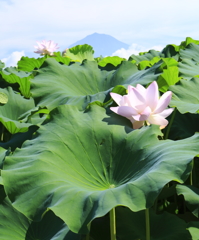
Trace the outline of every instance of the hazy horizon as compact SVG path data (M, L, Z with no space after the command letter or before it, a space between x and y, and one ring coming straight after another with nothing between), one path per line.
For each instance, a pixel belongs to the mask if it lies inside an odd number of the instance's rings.
M95 32L110 35L122 42L130 45L129 49L118 49L116 54L124 54L135 53L156 47L160 49L164 47L168 44L175 44L179 45L181 41L184 41L186 37L191 37L198 40L199 36L198 28L199 22L198 8L199 4L198 0L191 0L188 2L184 0L161 2L154 0L149 1L145 0L141 2L130 0L118 1L108 0L110 1L103 0L99 1L85 0L83 4L81 0L72 1L56 0L0 0L0 10L1 18L5 21L1 21L0 54L0 59L5 61L8 64L15 61L23 55L36 58L39 56L34 53L36 41L47 40L52 40L60 46L60 51L62 51L70 45L87 36Z

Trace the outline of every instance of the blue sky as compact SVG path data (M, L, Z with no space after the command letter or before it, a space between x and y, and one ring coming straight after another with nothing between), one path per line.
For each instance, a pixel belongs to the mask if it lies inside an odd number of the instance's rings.
M199 4L199 0L169 0L165 1L153 0L125 0L121 1L117 0L54 0L0 0L0 17L1 15L0 27L1 31L0 36L0 59L7 63L5 65L13 65L23 55L31 57L40 57L34 53L36 42L44 39L55 41L60 47L61 52L71 44L95 32L108 34L132 46L128 49L117 50L116 54L126 57L125 56L152 48L160 49L170 43L179 44L188 36L193 38L199 40L199 13L198 15Z

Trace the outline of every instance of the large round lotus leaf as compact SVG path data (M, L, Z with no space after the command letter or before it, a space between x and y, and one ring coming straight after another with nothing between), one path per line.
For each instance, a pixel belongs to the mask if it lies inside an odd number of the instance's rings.
M199 93L198 95L199 89L199 78L194 78L189 81L185 80L182 80L176 85L168 87L170 88L168 89L172 91L172 99L169 105L172 107L178 107L176 108L180 111L178 112L185 113L187 112L192 113L197 113L197 112L199 109Z
M8 101L5 105L1 106L0 107L0 121L10 133L14 134L20 132L26 132L31 124L27 123L23 123L23 122L18 120L21 115L25 113L31 109L35 107L33 99L26 99L19 94L14 93L14 92L11 87L8 87L8 89L1 89L1 92L5 93L8 97Z
M31 91L34 99L39 106L46 106L51 110L59 105L64 104L77 105L81 108L85 108L90 103L96 101L104 102L110 99L110 90L117 85L136 85L137 83L144 84L148 84L157 78L157 74L155 72L157 66L146 70L138 71L137 66L129 62L123 62L117 70L110 71L100 70L96 61L84 61L82 64L76 63L69 66L59 64L55 59L49 58L44 63L42 67L38 70L38 74L32 81L32 87Z
M95 105L91 107L89 111L83 112L70 105L64 105L52 111L51 121L38 130L38 135L32 140L25 142L21 149L16 149L12 156L6 157L2 176L6 192L14 207L31 219L39 220L42 214L46 209L50 209L68 225L69 229L76 233L86 231L86 226L91 220L104 215L117 205L125 205L133 211L137 211L152 206L156 198L165 184L172 180L183 182L188 176L191 170L191 162L194 156L199 153L199 134L195 134L193 137L178 141L164 140L157 140L160 133L159 126L154 125L136 130L132 130L130 121L113 113L106 114L105 109Z
M4 191L3 186L0 186L0 239L5 240L36 240L34 239L41 240L81 240L80 235L71 232L66 225L61 219L54 215L53 211L47 211L40 222L34 222L28 219L21 213L16 210L11 204L9 200Z

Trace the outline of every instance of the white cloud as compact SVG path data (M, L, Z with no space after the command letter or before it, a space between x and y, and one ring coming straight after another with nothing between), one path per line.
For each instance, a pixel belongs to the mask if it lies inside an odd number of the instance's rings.
M16 66L18 61L20 60L22 56L25 56L25 52L23 51L20 52L16 51L14 52L6 58L1 59L2 62L4 62L6 67L15 66Z
M155 46L153 46L149 48L133 43L128 49L126 49L122 48L116 51L111 55L113 56L117 56L128 59L132 54L137 55L141 52L146 52L153 49L153 50L160 51L165 47L159 45Z

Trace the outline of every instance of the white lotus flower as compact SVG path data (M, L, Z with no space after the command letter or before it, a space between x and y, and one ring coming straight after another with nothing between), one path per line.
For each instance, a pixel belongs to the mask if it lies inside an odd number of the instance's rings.
M59 47L56 46L59 45L50 40L48 41L44 40L40 42L37 42L38 46L33 46L38 50L33 52L38 53L41 55L45 55L46 54L52 56L53 54Z
M123 96L115 93L109 93L113 99L119 106L117 107L111 107L110 109L116 113L129 119L132 123L135 130L141 127L146 123L148 125L153 124L160 125L161 130L167 126L168 122L165 118L173 112L173 108L166 109L171 99L172 94L171 90L166 92L159 98L159 93L158 86L156 80L149 85L147 89L138 83L136 87L128 86L128 94Z

